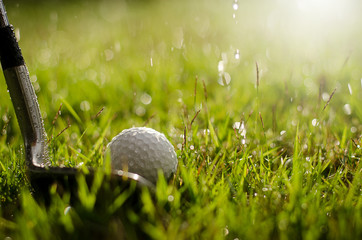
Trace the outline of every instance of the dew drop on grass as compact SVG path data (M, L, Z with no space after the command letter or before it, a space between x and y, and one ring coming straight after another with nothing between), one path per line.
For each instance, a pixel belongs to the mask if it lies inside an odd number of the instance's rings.
M219 73L222 73L224 70L224 60L223 62L222 60L218 62L218 69Z
M232 7L234 8L232 9L236 11L237 10L238 10L239 7L238 0L234 0Z
M281 136L285 135L286 131L284 130L283 129L280 133Z
M239 49L236 49L234 55L235 59L238 59L236 60L240 59L240 53Z
M8 114L4 114L2 117L2 120L7 123L9 120L8 116L6 115Z
M169 195L168 197L168 201L171 202L175 201L174 200L174 196L173 195Z
M86 101L82 101L80 104L80 108L82 111L86 111L85 112L90 110L90 106L89 102L85 100Z
M235 122L233 125L233 129L239 129L241 124L240 122Z
M343 110L346 115L351 115L352 111L351 106L349 104L345 104L343 107Z
M135 109L135 112L137 116L144 116L146 112L145 108L141 106L137 106Z
M194 150L194 146L192 144L190 147L190 150Z
M67 215L71 209L70 205L69 207L68 205L64 210L64 215Z
M225 86L229 85L231 81L231 77L229 73L225 72L223 72L219 74L219 77L218 82L221 86Z
M224 231L223 229L224 233L224 236L227 236L229 233L228 226L225 226Z
M348 82L348 87L350 95L352 95L352 88L350 84Z
M316 118L312 120L312 124L314 127L319 125L319 123L317 119Z
M330 96L329 93L325 92L322 93L322 98L324 102L327 102L328 101Z
M146 105L150 104L152 102L152 98L149 94L145 93L143 93L140 98L141 102Z
M350 130L352 133L356 133L357 132L357 128L353 126L352 126Z
M14 32L16 38L19 43L20 40L20 29L18 28L16 28Z
M106 49L104 52L106 61L109 61L113 59L114 55L113 51L109 49Z

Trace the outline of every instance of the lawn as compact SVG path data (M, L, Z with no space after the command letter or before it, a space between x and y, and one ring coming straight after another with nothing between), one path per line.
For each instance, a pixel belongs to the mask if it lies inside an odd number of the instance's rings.
M53 165L75 167L87 166L101 169L96 178L105 185L106 192L95 183L88 187L82 174L77 177L79 199L72 201L68 192L58 195L59 185L53 185L50 191L50 202L46 204L39 193L33 192L26 174L23 141L3 75L0 78L0 239L121 239L125 238L178 239L362 239L362 171L361 166L362 146L362 59L361 4L356 1L265 0L255 1L208 0L192 1L141 0L137 1L4 1L10 21L14 26L39 102L48 138L49 155ZM134 126L147 126L165 134L175 148L179 161L177 173L167 182L161 175L155 190L109 188L107 173L103 169L107 144L122 130Z

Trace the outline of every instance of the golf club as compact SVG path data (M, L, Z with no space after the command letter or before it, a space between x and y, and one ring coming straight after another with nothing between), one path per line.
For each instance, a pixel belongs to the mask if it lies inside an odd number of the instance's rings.
M27 172L32 186L35 192L48 192L51 185L55 182L70 189L77 185L75 176L81 172L79 169L67 167L57 167L51 166L47 152L47 147L46 134L37 98L29 77L29 73L14 33L12 25L9 23L5 8L2 0L0 0L0 55L3 72L10 95L15 111L24 142ZM137 186L145 186L152 189L155 186L149 181L139 175L127 172L112 170L111 181L121 185L128 185L132 182L136 182ZM96 169L89 169L90 174L86 174L87 183L90 183Z

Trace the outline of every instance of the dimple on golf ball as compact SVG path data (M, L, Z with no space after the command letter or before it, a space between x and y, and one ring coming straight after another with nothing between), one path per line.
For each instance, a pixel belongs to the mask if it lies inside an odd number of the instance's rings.
M136 127L124 130L112 139L108 146L111 154L111 163L112 169L127 171L131 173L135 173L156 184L158 177L158 171L161 170L166 178L168 178L176 171L178 163L176 154L173 146L167 139L165 135L153 129L144 127Z

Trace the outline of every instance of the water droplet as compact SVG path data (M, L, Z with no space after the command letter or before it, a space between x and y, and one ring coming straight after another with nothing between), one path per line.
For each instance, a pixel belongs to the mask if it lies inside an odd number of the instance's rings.
M356 133L357 132L357 128L353 126L352 126L350 130L352 133Z
M314 127L319 125L319 123L317 119L316 118L312 120L312 124Z
M149 94L145 93L144 92L140 98L141 102L146 105L150 104L152 102L152 98Z
M232 9L236 11L237 9L238 11L239 5L238 4L238 0L234 0L234 2L232 6L234 8Z
M83 111L89 111L90 110L90 106L89 102L85 100L86 101L82 101L80 104L80 109Z
M348 82L348 87L350 95L352 95L352 88L350 84Z
M114 43L114 48L116 52L120 52L121 50L121 43L118 41Z
M322 93L322 98L324 102L327 102L328 101L330 96L329 93L325 92Z
M69 207L68 205L64 210L64 215L67 215L71 209L70 205Z
M349 104L345 104L343 107L343 110L346 115L351 115L352 111L351 106Z
M223 72L219 74L219 77L218 82L221 86L225 86L230 84L231 80L231 78L230 74L226 72Z
M114 55L113 51L109 49L106 49L104 52L106 60L107 61L109 61L113 59Z
M169 195L168 197L168 201L171 202L175 201L174 200L174 196L173 195Z
M30 75L30 79L32 83L33 83L37 82L37 76L36 75L32 75L31 77Z
M223 72L224 70L224 62L223 61L219 61L218 64L218 69L219 73Z
M284 130L283 129L280 133L281 136L285 134L287 132Z
M233 129L239 129L241 124L240 122L235 122L233 125Z
M239 49L236 49L236 50L234 55L235 59L240 59L240 54Z
M79 168L83 166L84 164L84 162L81 162L77 164L76 167Z
M16 38L19 43L20 40L20 29L18 28L16 28L14 32Z
M144 116L146 111L144 107L140 106L138 106L135 108L135 112L137 116Z
M224 229L224 236L227 236L229 233L228 227L227 225Z

